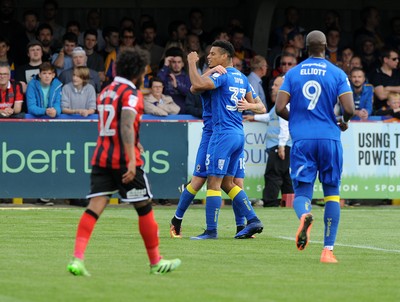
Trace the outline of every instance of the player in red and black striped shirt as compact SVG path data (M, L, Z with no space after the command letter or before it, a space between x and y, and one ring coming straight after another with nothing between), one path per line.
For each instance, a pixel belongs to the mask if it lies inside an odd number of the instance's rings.
M117 58L116 65L117 75L112 83L101 92L97 100L97 107L99 114L99 121L98 126L99 134L95 151L92 160L91 193L86 197L90 198L90 202L79 223L75 243L74 257L67 267L72 274L77 275L90 276L89 272L85 268L83 260L85 251L95 224L107 205L110 197L115 193L119 193L123 202L132 202L139 216L139 230L144 242L150 262L150 274L163 274L175 270L181 263L180 259L168 260L162 259L159 252L158 226L155 220L150 200L151 194L146 176L141 167L143 163L140 154L139 145L139 125L144 106L142 93L135 87L139 87L143 78L147 61L146 55L141 51L127 48L120 52Z

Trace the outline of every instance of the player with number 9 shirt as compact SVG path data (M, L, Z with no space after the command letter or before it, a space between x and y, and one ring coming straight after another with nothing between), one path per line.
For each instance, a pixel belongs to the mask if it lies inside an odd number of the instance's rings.
M287 72L283 83L278 93L276 103L276 113L289 122L290 135L293 141L290 158L291 166L291 176L295 193L294 208L300 222L296 235L296 244L298 249L302 250L307 246L313 219L311 212L311 202L313 194L313 187L317 174L323 187L325 204L324 221L325 225L324 240L324 247L319 261L326 263L336 263L337 261L333 253L340 217L339 190L343 161L341 138L341 132L347 129L347 123L354 114L354 105L352 91L346 74L340 69L325 59L326 37L321 31L312 31L307 35L306 42L309 54L309 58ZM338 99L343 108L344 116L337 118L333 110ZM290 102L290 114L285 106Z

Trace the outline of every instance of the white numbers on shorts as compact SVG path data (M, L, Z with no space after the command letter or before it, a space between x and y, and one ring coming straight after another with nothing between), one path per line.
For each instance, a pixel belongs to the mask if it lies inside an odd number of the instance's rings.
M210 154L206 154L205 164L206 168L207 171L208 169L208 167L210 163Z
M239 160L239 169L241 170L245 170L245 161L243 157L242 156Z
M307 109L312 111L315 107L319 99L322 90L320 85L317 81L311 80L312 81L307 81L304 85L302 91L303 94L306 99L311 100Z
M115 135L115 129L111 129L110 126L113 119L115 115L115 111L113 106L109 104L105 105L98 105L99 119L100 127L100 131L99 135L102 136L111 136ZM104 122L104 112L108 112L108 115L106 120Z

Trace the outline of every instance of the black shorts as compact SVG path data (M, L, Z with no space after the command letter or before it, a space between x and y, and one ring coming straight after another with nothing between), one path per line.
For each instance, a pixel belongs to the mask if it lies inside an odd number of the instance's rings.
M150 199L152 196L149 183L145 173L140 167L136 167L136 175L133 181L127 184L122 183L122 175L126 172L122 170L104 168L97 166L93 166L91 174L91 190L87 198L92 198L98 196L109 196L109 197L118 192L121 197L121 202L138 202Z

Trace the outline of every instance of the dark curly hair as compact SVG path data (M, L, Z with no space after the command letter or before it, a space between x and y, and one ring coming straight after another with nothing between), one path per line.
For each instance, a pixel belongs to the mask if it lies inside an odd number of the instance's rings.
M116 75L125 78L131 81L140 77L144 73L145 69L148 64L148 57L145 52L139 49L131 48L125 48L120 51L117 57L116 64Z
M221 48L222 52L228 54L228 57L233 58L235 51L233 46L230 42L222 40L217 40L212 43L213 48L214 47L217 47Z

